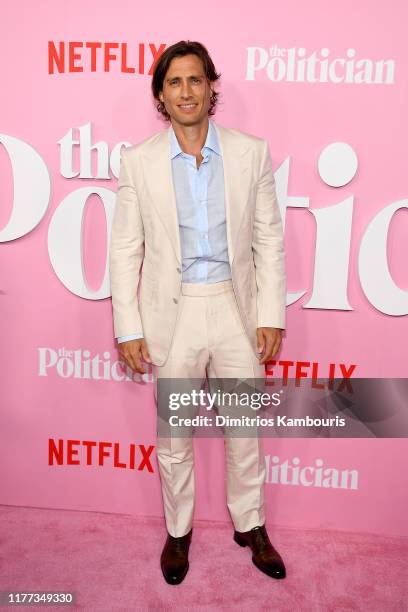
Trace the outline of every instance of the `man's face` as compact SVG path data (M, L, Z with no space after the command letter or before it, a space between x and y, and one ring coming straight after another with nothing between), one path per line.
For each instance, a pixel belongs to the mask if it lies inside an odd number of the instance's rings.
M208 112L210 104L211 88L209 83L206 78L204 71L202 62L199 57L193 54L174 58L171 62L164 79L162 92L160 92L160 99L165 105L166 110L170 116L172 124L177 123L181 125L188 126L201 124L208 116Z

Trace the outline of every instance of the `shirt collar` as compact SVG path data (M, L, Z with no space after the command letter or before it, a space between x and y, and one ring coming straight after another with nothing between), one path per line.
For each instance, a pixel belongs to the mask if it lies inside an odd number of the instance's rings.
M212 121L209 119L209 123L207 135L202 151L206 148L210 149L219 155L221 155L221 151L216 130ZM179 144L176 135L171 125L169 131L170 142L171 148L171 159L183 152Z

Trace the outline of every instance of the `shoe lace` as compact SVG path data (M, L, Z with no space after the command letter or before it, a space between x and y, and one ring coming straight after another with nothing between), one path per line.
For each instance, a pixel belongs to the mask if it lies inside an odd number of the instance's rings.
M181 553L184 551L185 547L185 546L182 540L178 538L177 538L173 541L172 545L173 551L177 553Z
M255 527L252 531L252 537L253 543L256 547L260 553L269 548L271 545L269 538L264 528L265 527Z
M179 537L175 538L171 538L171 549L173 554L176 555L180 555L184 556L188 547L185 537Z

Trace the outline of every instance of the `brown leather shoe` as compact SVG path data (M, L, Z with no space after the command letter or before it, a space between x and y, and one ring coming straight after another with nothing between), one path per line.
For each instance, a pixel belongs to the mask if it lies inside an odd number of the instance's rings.
M187 534L181 537L174 537L168 534L166 542L161 555L161 567L163 575L167 583L174 585L181 583L189 570L188 553L192 535L192 529Z
M250 546L253 554L252 559L255 566L261 571L271 577L279 579L285 578L286 574L285 566L280 555L270 542L265 526L258 526L246 532L234 531L234 541L243 547Z

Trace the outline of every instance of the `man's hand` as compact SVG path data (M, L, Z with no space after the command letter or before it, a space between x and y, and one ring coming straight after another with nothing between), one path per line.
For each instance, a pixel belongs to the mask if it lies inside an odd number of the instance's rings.
M119 343L119 352L121 357L131 369L142 374L146 372L146 370L142 364L142 357L145 362L151 363L151 359L148 351L146 342L144 338L126 341Z
M282 339L282 329L269 327L257 327L257 332L258 352L263 355L259 362L261 365L271 360L278 351L280 347Z

